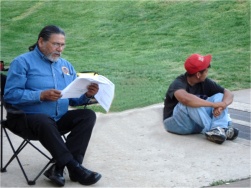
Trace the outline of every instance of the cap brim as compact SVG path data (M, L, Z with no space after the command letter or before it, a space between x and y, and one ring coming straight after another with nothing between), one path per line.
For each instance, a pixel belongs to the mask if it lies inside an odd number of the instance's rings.
M204 69L208 68L208 67L210 64L212 59L212 55L209 54L209 55L204 56L205 68Z

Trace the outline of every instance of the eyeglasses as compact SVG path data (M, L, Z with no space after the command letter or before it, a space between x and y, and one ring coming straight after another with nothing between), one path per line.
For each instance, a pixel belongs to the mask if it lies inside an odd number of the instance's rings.
M48 41L53 45L54 48L60 48L58 47L65 48L66 45L63 43L52 42Z

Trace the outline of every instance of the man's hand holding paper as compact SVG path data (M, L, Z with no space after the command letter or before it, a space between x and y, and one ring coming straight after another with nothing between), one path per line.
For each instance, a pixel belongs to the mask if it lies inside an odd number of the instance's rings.
M88 90L85 94L86 96L90 98L91 97L97 94L99 89L99 85L95 83L91 83L87 88Z
M82 76L78 77L61 92L62 96L62 98L77 98L84 94L86 94L88 98L89 97L94 95L99 104L108 112L109 110L114 97L115 86L110 80L105 77L101 75L93 76L87 75Z

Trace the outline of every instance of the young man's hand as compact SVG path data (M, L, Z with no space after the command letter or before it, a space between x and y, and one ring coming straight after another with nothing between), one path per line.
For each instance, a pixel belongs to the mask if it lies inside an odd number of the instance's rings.
M213 109L214 107L213 113L214 117L216 117L220 116L222 112L227 106L228 105L224 102L216 102L218 103L214 103Z

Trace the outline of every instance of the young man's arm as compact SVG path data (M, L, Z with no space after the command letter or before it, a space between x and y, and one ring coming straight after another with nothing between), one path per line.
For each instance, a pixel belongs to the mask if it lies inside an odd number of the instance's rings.
M230 105L233 101L234 96L232 92L227 89L224 89L224 93L223 100L222 101L226 103L226 107Z
M182 89L178 89L180 90L175 91L174 95L179 102L186 106L195 107L207 107L220 108L218 107L226 108L226 102L219 102L215 103L208 101L205 100L200 98L195 95L188 93L186 90Z
M214 108L213 113L215 117L219 116L225 108L233 102L233 98L234 96L229 90L225 89L224 90L224 95L222 101L225 105L226 106L221 106Z

